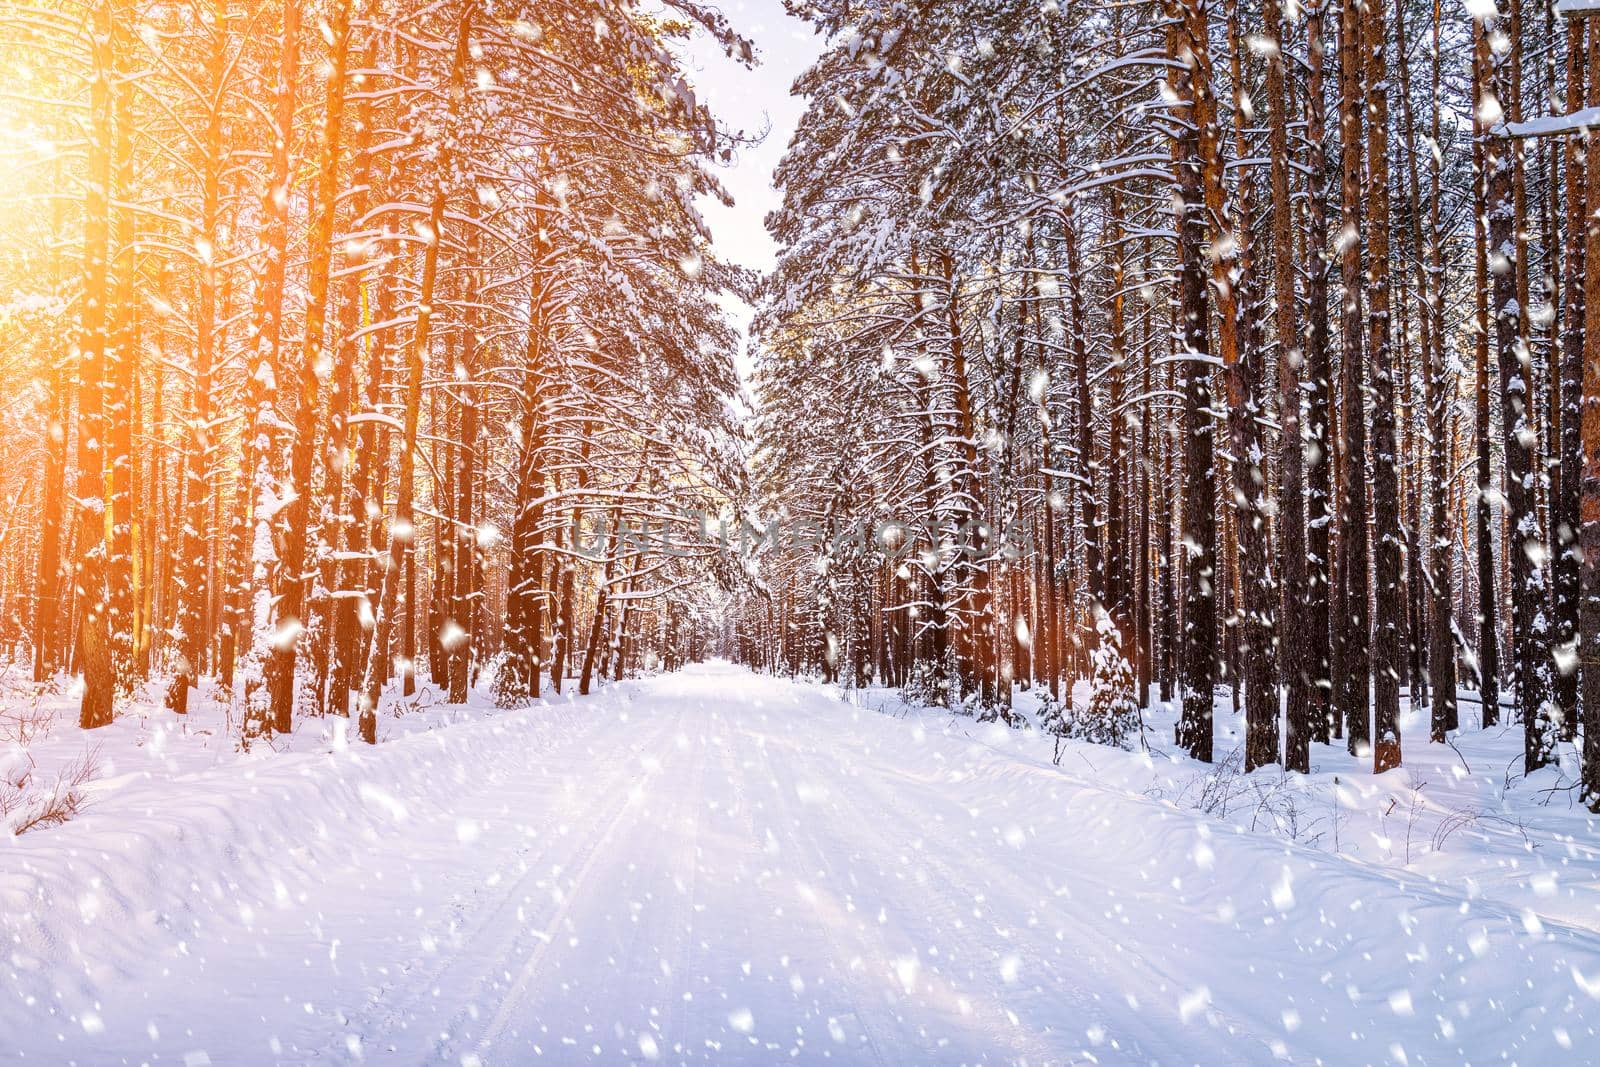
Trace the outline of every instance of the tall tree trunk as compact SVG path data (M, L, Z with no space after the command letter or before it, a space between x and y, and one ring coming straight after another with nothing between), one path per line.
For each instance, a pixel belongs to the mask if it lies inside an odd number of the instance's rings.
M1041 369L1042 379L1037 389L1038 417L1040 425L1040 474L1043 490L1040 518L1042 526L1042 560L1041 619L1034 633L1035 648L1039 651L1041 665L1052 699L1060 699L1060 636L1057 625L1057 574L1055 514L1060 497L1054 481L1054 454L1051 435L1054 425L1047 372ZM1037 301L1038 289L1036 276L1031 276L1031 294L1036 298L1027 305L1033 309L1032 321L1035 332L1040 328ZM1047 367L1046 359L1040 358L1040 368Z
M1363 755L1370 743L1369 553L1368 540L1366 384L1364 370L1362 242L1362 204L1368 192L1363 174L1363 114L1367 106L1363 85L1361 12L1355 3L1345 3L1341 9L1340 56L1342 181L1341 194L1343 222L1339 236L1344 302L1341 324L1341 453L1343 461L1338 538L1344 614L1334 622L1340 647L1340 676L1334 680L1339 689L1340 716L1346 724L1349 752Z
M1249 770L1279 762L1279 703L1277 659L1273 635L1276 611L1266 524L1266 477L1261 465L1262 374L1262 340L1254 304L1256 296L1252 241L1254 200L1252 168L1241 169L1236 187L1231 225L1226 212L1220 131L1215 128L1214 105L1209 92L1204 94L1206 119L1201 128L1201 151L1206 163L1207 204L1212 215L1214 268L1214 289L1220 296L1228 292L1219 329L1224 356L1233 483L1234 524L1237 543L1239 681L1243 687L1246 715L1245 769ZM1233 0L1228 11L1230 76L1234 86L1235 157L1249 159L1244 78L1243 35L1239 25L1237 0Z
M280 451L282 419L276 410L284 369L280 351L284 309L291 146L299 59L300 0L285 0L278 79L275 92L274 129L271 169L264 200L265 260L256 311L249 383L249 447L244 468L250 479L248 490L254 503L247 562L250 628L248 647L240 670L242 683L237 696L245 738L271 730L278 722L271 709L270 693L264 693L265 667L279 636L273 629L273 577L281 575L283 510L289 491L289 472Z
M948 329L949 383L954 406L954 430L961 471L956 492L960 495L955 511L958 518L957 573L962 574L961 594L966 603L958 620L964 636L963 684L977 688L985 702L997 699L993 681L992 632L992 605L988 560L992 547L984 533L987 522L982 484L978 466L977 445L960 316L959 295L961 281L950 253L941 253L939 260L945 295L946 324Z
M1372 652L1373 756L1375 774L1400 766L1399 692L1403 662L1405 597L1402 585L1402 548L1404 541L1400 519L1398 435L1395 420L1395 373L1391 332L1390 237L1388 142L1388 84L1385 6L1380 2L1363 5L1368 180L1365 195L1371 214L1368 229L1368 299L1370 334L1368 353L1372 390L1372 538L1376 557Z
M130 694L135 675L134 652L136 617L134 510L136 503L132 444L135 424L140 340L139 256L133 147L134 127L133 97L137 90L130 64L137 13L131 0L120 0L112 29L115 78L111 96L114 113L112 176L113 184L111 270L115 288L110 310L110 336L105 352L105 391L103 395L106 526L106 614L115 687L120 695Z
M228 70L228 30L220 23L212 26L206 85L210 104L204 148L198 282L196 301L195 364L189 403L189 422L184 459L185 524L179 540L179 562L175 569L178 599L176 611L179 643L178 668L166 702L175 712L187 712L188 690L198 679L206 635L208 583L206 579L208 474L212 449L211 381L217 342L219 228L224 150L222 97Z
M331 362L325 354L326 320L333 250L332 235L337 212L350 27L350 0L335 0L330 12L331 55L314 218L307 243L309 252L309 294L292 423L294 430L289 476L289 500L283 509L285 517L280 579L277 583L275 638L265 670L275 730L288 733L292 726L296 688L296 663L307 599L306 553L313 494L312 476L319 422L318 399L320 380L331 373Z
M1587 193L1584 250L1584 334L1582 432L1583 473L1581 509L1581 658L1584 731L1581 774L1583 799L1593 811L1600 814L1600 137L1588 137L1585 180ZM1600 107L1600 17L1568 22L1570 32L1578 34L1587 26L1589 58L1587 88L1589 107Z
M1265 0L1263 11L1265 37L1273 43L1265 52L1271 165L1274 326L1278 342L1279 456L1277 506L1279 538L1278 551L1281 596L1278 635L1283 672L1287 682L1284 760L1286 768L1308 774L1312 678L1308 638L1314 622L1305 605L1306 563L1305 488L1301 418L1301 371L1304 361L1298 335L1290 168L1292 164L1288 135L1289 116L1283 51L1287 37L1279 0Z
M1436 153L1428 153L1429 192L1428 227L1422 275L1425 279L1424 371L1429 442L1430 531L1428 569L1428 658L1431 699L1431 739L1441 743L1458 726L1456 628L1452 597L1452 561L1455 549L1449 512L1454 503L1451 491L1454 464L1451 429L1456 387L1445 357L1446 329L1442 288L1444 273L1441 210L1441 161ZM1440 136L1441 62L1441 0L1434 0L1432 30L1430 138L1437 145ZM1397 0L1397 20L1403 8L1403 0ZM1409 155L1415 170L1415 147Z
M1307 17L1308 65L1306 99L1307 160L1306 317L1307 424L1306 429L1306 560L1305 579L1306 665L1311 677L1309 719L1312 738L1325 743L1331 740L1333 725L1332 625L1342 624L1331 608L1332 428L1333 373L1330 352L1328 297L1330 266L1327 243L1325 140L1326 132L1324 73L1326 58L1324 27L1329 0L1319 0Z
M33 681L45 682L61 663L62 617L62 584L63 516L66 493L67 436L71 387L66 353L52 357L47 373L48 393L43 466L40 489L40 525L32 621L33 657ZM58 247L52 257L52 279L58 298L70 291L72 266L64 250L67 242L65 198L58 198L54 205L50 232ZM59 185L64 170L59 160L52 172Z
M1124 435L1128 414L1124 410L1128 356L1125 291L1126 287L1125 239L1122 195L1114 184L1108 188L1106 221L1111 273L1108 313L1110 363L1105 373L1108 382L1105 463L1098 468L1105 504L1106 610L1125 649L1137 648L1133 638L1132 571L1127 537L1128 523L1127 488L1129 480Z
M378 342L371 334L370 277L371 241L348 242L343 251L343 292L336 329L337 345L324 460L325 480L323 499L332 526L325 539L334 550L323 569L324 583L333 594L324 614L325 633L318 636L327 648L319 667L318 691L324 708L348 717L351 691L358 680L358 648L362 614L370 618L371 604L363 600L365 568L358 565L360 556L368 550L366 503L372 457L368 450L376 428L365 422L360 432L363 447L353 472L349 471L351 414L356 404L356 372L361 359ZM373 106L370 94L362 94L354 113L351 134L353 165L350 216L359 220L366 215L375 176L373 141ZM376 44L369 44L359 64L364 71L376 65Z
M1494 339L1500 376L1507 518L1510 531L1507 549L1511 571L1512 661L1517 710L1524 726L1526 771L1531 772L1554 759L1547 698L1549 649L1543 559L1533 483L1538 434L1533 427L1529 383L1533 375L1529 351L1524 339L1518 285L1522 252L1515 209L1520 171L1513 161L1518 149L1510 137L1493 135L1488 143L1488 174L1489 266L1493 277ZM1492 87L1501 101L1515 101L1520 36L1513 31L1507 51L1492 55ZM1514 13L1519 0L1511 0Z
M108 724L112 718L115 679L111 659L105 568L107 517L103 501L105 420L103 399L108 335L110 208L115 113L111 83L114 76L113 25L120 16L117 0L100 0L93 9L93 69L88 120L87 173L84 207L84 293L79 325L78 416L76 448L78 555L76 580L79 624L77 658L83 672L84 690L80 706L80 726L86 730Z
M575 586L582 535L583 512L582 497L589 484L589 461L593 442L594 424L586 419L581 428L582 439L574 478L577 498L571 507L568 525L568 551L562 568L559 616L557 627L559 644L552 662L552 688L559 694L568 667L573 658L576 616Z
M1064 209L1062 222L1066 256L1069 318L1068 333L1072 340L1073 398L1073 426L1075 434L1077 480L1075 490L1078 506L1080 536L1083 542L1083 568L1091 604L1103 603L1106 592L1099 510L1096 497L1097 480L1092 467L1094 454L1093 397L1090 384L1088 346L1089 330L1082 293L1083 270L1079 250L1079 235L1074 200L1069 197Z
M1497 724L1499 715L1499 668L1498 607L1493 546L1492 473L1490 450L1489 349L1487 235L1484 231L1488 208L1486 127L1480 107L1474 110L1474 212L1475 241L1474 294L1476 315L1475 346L1475 396L1476 476L1475 543L1478 578L1478 686L1481 704L1481 727ZM1474 21L1473 100L1481 100L1488 87L1489 48L1485 27Z
M1184 456L1183 541L1186 552L1183 615L1183 701L1178 740L1196 759L1212 760L1216 636L1215 503L1209 325L1205 263L1206 223L1196 107L1198 65L1195 52L1205 47L1206 21L1201 0L1184 0L1174 11L1179 21L1168 30L1169 55L1179 64L1173 68L1180 132L1174 144L1179 265L1179 313L1181 317L1178 355L1182 359Z
M1552 504L1554 603L1553 659L1557 670L1554 680L1553 698L1564 740L1574 740L1579 719L1580 603L1580 497L1584 454L1582 432L1585 325L1585 205L1584 142L1577 136L1563 137L1565 201L1560 355L1556 412L1559 433L1557 485ZM1568 28L1566 103L1570 113L1585 107L1586 74L1585 29L1583 20L1570 20Z
M543 521L545 478L543 393L546 289L541 273L535 270L530 312L522 389L518 399L521 409L518 473L504 632L504 655L496 680L496 700L503 706L513 706L538 697L543 664L544 612L544 555L538 546Z
M455 481L457 526L447 534L455 539L455 565L450 575L452 595L449 608L458 638L447 644L448 668L448 703L466 703L470 686L470 673L475 651L478 559L476 528L476 480L479 414L475 376L480 343L474 301L468 300L456 373L462 398L458 406L459 424L459 446L454 450L460 462ZM474 261L477 244L475 233L468 238L469 262ZM468 292L475 291L476 285L469 281ZM467 278L475 279L478 273L474 270Z

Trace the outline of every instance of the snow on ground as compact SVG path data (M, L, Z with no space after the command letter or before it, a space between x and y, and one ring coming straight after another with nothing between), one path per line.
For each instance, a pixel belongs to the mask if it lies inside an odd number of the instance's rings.
M1600 820L1578 804L1576 748L1572 742L1558 745L1559 765L1523 777L1523 730L1502 707L1502 723L1484 731L1476 694L1463 689L1458 702L1463 728L1446 745L1429 744L1428 706L1402 704L1403 767L1378 777L1371 773L1371 755L1351 756L1344 740L1311 745L1312 775L1289 774L1273 767L1242 775L1245 722L1223 695L1216 702L1215 766L1196 763L1173 743L1178 704L1153 701L1138 752L1088 745L1063 746L1059 765L1101 785L1136 792L1221 819L1233 827L1271 835L1378 866L1407 869L1431 879L1458 885L1473 899L1485 897L1600 932ZM879 690L864 694L865 705L903 715L910 710L892 694ZM1054 754L1050 740L1022 733L1006 741ZM1040 691L1017 693L1016 706L1031 719ZM1081 682L1074 696L1080 705L1087 701L1087 685Z
M1545 782L1506 781L1501 731L1463 733L1460 750L1409 742L1410 768L1375 781L1339 750L1319 748L1309 782L1220 774L1166 754L1073 746L1056 767L1047 738L902 706L880 691L853 694L713 664L511 713L476 705L386 719L384 744L346 744L331 721L308 723L283 752L240 755L202 711L184 725L162 711L130 716L96 735L112 774L88 787L87 803L70 821L0 842L0 1056L44 1064L704 1062L1350 1063L1575 1062L1600 1040L1600 927L1596 824ZM64 724L32 747L38 766L69 759L85 736ZM1157 712L1150 738L1171 738Z

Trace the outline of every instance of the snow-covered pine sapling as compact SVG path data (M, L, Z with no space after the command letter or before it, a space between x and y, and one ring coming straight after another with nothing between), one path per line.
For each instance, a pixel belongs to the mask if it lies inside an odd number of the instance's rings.
M1122 652L1120 631L1107 613L1100 609L1096 614L1096 627L1099 643L1091 655L1091 693L1087 706L1079 710L1069 696L1061 701L1047 695L1041 698L1039 716L1040 728L1056 738L1055 762L1060 762L1062 740L1074 740L1117 747L1131 747L1131 739L1142 735L1142 725L1137 702L1133 669Z
M1121 649L1121 635L1110 616L1102 610L1097 610L1096 628L1100 644L1092 654L1092 688L1085 724L1092 735L1089 740L1122 747L1127 739L1138 734L1140 726L1138 706L1134 693L1134 680L1132 668Z

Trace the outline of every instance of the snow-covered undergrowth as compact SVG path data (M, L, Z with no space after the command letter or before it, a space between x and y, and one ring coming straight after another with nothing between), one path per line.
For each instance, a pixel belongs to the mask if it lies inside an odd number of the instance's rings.
M938 721L1005 750L1055 758L1063 772L1201 814L1228 826L1384 867L1404 868L1463 889L1472 898L1485 897L1600 932L1600 820L1577 803L1575 746L1559 745L1560 763L1525 777L1522 772L1523 736L1515 722L1482 729L1474 693L1461 691L1462 727L1447 744L1429 744L1427 708L1402 704L1403 767L1379 776L1371 774L1370 756L1351 756L1342 740L1311 746L1312 774L1300 776L1272 767L1243 772L1244 717L1221 695L1215 704L1215 764L1194 761L1174 741L1178 704L1154 700L1143 714L1143 731L1120 747L1051 737L1054 703L1042 687L1013 692L1022 727L1012 731L907 702L894 691L873 688L851 696L856 702L890 714ZM1080 681L1071 699L1081 719L1091 694Z
M12 826L0 840L0 936L6 951L0 970L0 998L19 1006L93 1003L96 988L121 976L155 943L182 938L221 915L248 921L256 910L301 902L319 867L348 856L353 846L379 847L423 814L445 812L464 791L485 788L535 752L588 727L561 696L534 714L501 711L477 691L467 705L446 706L435 689L424 687L410 699L388 694L375 747L360 743L353 719L305 717L293 733L259 740L246 752L217 692L202 692L186 716L163 709L156 684L134 695L111 725L89 732L77 728L77 694L68 686L35 687L13 682L6 688L4 718L29 722L28 735L7 737L2 757L8 779L43 785L21 787L20 812L32 813L72 782L72 810L42 826ZM80 1016L72 1013L90 1033L99 1025L92 1009Z

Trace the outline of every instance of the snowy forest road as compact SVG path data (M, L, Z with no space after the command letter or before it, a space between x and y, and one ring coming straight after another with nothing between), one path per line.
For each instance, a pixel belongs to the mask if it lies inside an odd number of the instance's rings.
M522 714L560 718L554 737L520 750L501 736L480 774L448 789L446 802L385 786L374 803L396 817L349 836L336 861L294 878L254 865L195 880L195 898L229 895L234 906L150 925L141 957L94 976L93 1012L34 1004L36 1024L23 1029L15 1006L0 1008L0 1032L15 1025L15 1049L34 1062L214 1063L323 1062L498 1064L591 1062L1104 1063L1364 1062L1557 1061L1574 1040L1593 1049L1600 1006L1600 941L1591 931L1543 925L1445 886L1236 830L1170 804L1096 785L1040 757L1039 739L959 718L899 718L845 702L831 689L710 665L614 687L590 702Z

